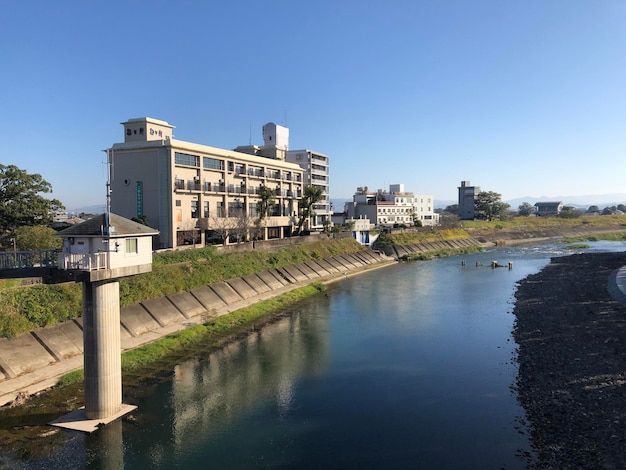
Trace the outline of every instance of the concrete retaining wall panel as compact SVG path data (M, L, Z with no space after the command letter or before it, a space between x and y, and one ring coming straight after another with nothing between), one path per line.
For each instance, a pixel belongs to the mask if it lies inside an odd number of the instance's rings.
M238 302L242 300L242 298L231 286L224 282L219 282L217 283L212 283L209 287L228 305Z
M183 320L184 317L180 311L176 308L174 304L167 299L167 297L162 297L160 298L154 298L141 302L144 307L159 324L161 326L166 326L172 323Z
M330 275L330 272L323 267L317 262L313 260L309 260L304 262L309 268L318 274L318 276L326 276Z
M267 285L273 290L280 288L286 285L286 281L276 273L268 270L258 273L258 277Z
M189 292L179 292L179 293L168 295L167 297L183 315L188 319L201 314L205 312L206 310L202 304Z
M356 269L356 266L348 259L342 255L338 255L333 257L333 261L334 260L343 266L347 270Z
M32 331L33 335L42 343L44 343L45 347L52 355L58 361L81 354L83 351L83 332L74 321L69 321L49 328L42 328Z
M202 286L192 290L191 293L205 308L209 312L222 307L226 305L224 301L208 286Z
M331 258L327 259L317 261L325 268L325 269L334 274L340 273L345 271L346 269L344 265Z
M358 252L353 254L353 257L359 260L364 266L372 264L372 259L368 256L365 254L368 252Z
M251 275L247 275L242 278L249 286L253 288L257 295L265 293L271 290L269 286L263 281L262 281L260 277L255 274Z
M134 304L134 305L123 307L120 312L121 318L121 323L132 336L138 336L159 327L159 325L144 308L141 304Z
M308 279L314 279L319 278L319 274L318 274L313 270L305 263L302 263L295 266L298 270L302 272Z
M21 335L15 338L0 338L0 367L10 379L46 366L56 361L37 340L30 332Z
M237 278L226 281L226 284L230 285L230 286L238 295L244 299L248 299L257 295L257 293L250 285L240 278Z
M365 263L360 260L356 255L352 254L347 254L343 256L346 258L354 265L358 268L365 266Z
M286 266L283 268L278 269L281 273L285 273L285 271L288 275L288 279L290 278L296 280L291 282L300 282L308 280L307 276L294 266Z

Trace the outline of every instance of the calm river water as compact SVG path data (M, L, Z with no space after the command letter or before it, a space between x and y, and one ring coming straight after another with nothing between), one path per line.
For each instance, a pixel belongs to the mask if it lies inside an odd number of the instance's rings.
M121 468L314 469L331 468L508 469L524 468L527 462L517 454L530 450L523 413L512 388L516 378L513 306L515 283L549 263L549 257L565 253L553 245L505 249L438 260L401 264L379 269L332 284L326 292L294 308L292 315L218 352L181 363L172 372L171 380L157 386L137 403L136 423L116 422L89 436L67 431L65 445L45 462L16 462L17 468ZM624 251L624 244L597 242L590 249L600 251ZM489 268L490 261L513 262L513 270Z

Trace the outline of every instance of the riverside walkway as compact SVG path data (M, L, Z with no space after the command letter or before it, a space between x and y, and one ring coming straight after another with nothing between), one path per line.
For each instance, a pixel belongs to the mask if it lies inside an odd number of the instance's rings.
M269 270L239 278L199 287L189 292L181 292L163 297L146 300L137 304L121 308L121 346L123 351L136 348L194 325L204 323L211 319L250 305L279 295L295 288L317 282L331 282L363 271L388 265L394 262L393 258L368 250L355 253L335 256L327 259L307 261L301 264ZM24 398L54 386L63 375L83 367L83 346L82 317L52 327L38 329L10 339L0 337L0 406L21 402Z

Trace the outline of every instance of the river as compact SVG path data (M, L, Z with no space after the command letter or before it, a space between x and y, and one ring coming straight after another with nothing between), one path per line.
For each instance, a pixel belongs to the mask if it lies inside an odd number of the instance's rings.
M505 469L525 468L532 456L523 410L517 402L514 388L517 371L515 359L513 296L517 282L546 265L551 257L570 253L555 245L499 249L470 255L394 265L335 282L323 293L293 308L290 315L217 352L182 361L171 372L169 380L146 387L144 394L127 401L139 405L131 421L118 421L89 436L66 430L59 451L44 461L13 461L14 468L126 468L309 469L332 468ZM624 251L624 243L594 242L588 251ZM488 267L493 260L513 264L513 269Z

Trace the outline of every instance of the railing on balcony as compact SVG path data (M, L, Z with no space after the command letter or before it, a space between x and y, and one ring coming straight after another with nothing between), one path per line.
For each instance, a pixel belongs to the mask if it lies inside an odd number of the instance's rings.
M64 270L78 270L91 271L103 269L108 269L109 266L108 261L108 252L100 252L98 253L81 254L71 253L59 253L58 260L58 268Z

